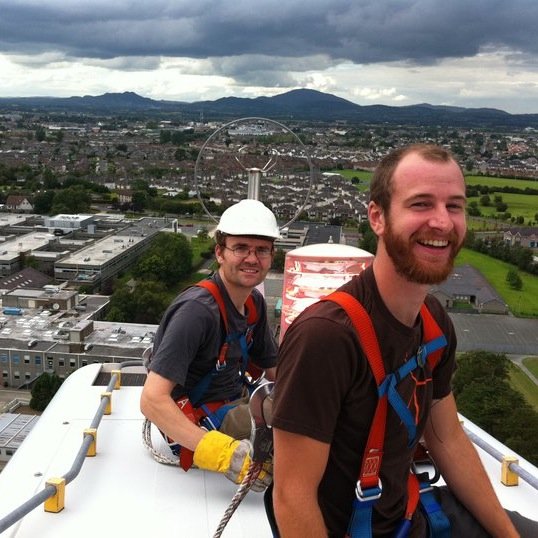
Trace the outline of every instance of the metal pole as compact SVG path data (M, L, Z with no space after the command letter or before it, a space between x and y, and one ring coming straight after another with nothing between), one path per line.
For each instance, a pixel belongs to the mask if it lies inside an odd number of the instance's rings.
M248 185L247 198L249 199L260 200L260 195L261 171L259 168L249 168L248 171Z

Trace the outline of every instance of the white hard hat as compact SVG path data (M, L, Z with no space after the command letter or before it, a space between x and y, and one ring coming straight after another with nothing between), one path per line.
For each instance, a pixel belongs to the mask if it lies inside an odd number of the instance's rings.
M280 238L279 230L275 216L262 202L252 199L245 199L231 206L223 212L218 225L217 230L230 235L251 236L261 236L275 239Z

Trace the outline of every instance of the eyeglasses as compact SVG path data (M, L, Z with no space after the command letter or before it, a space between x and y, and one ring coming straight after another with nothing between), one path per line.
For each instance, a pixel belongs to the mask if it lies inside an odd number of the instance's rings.
M225 249L232 251L235 256L243 259L248 257L253 252L259 260L270 258L273 252L273 247L251 247L244 245L240 245L233 248L228 247L224 246Z

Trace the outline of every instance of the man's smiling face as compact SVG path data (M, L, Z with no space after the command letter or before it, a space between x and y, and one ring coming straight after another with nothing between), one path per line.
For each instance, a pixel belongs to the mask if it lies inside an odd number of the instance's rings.
M385 225L381 236L388 254L392 261L397 272L411 282L422 284L435 284L444 281L451 272L455 258L463 243L466 230L465 211L465 190L464 179L458 166L454 161L444 163L429 161L416 154L410 154L402 159L395 171L392 181L392 195L389 213L385 214Z

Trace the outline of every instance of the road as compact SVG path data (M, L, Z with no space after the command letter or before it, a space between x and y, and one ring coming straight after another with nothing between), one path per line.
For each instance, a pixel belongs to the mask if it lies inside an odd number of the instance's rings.
M508 358L517 366L533 381L536 386L538 386L538 380L534 374L524 365L523 360L528 355L507 355Z
M26 390L15 390L3 388L0 388L0 411L4 405L10 402L15 399L17 399L29 401L31 397L30 391Z

